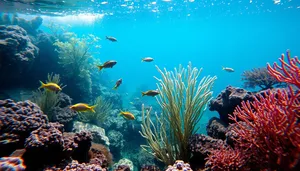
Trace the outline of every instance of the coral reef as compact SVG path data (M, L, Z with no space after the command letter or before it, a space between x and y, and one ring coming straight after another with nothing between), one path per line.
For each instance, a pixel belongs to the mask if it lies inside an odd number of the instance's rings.
M63 170L64 171L91 171L89 170L94 171L105 171L107 170L98 165L92 164L81 163L81 164L77 161L75 160L74 162L74 160L66 166Z
M73 131L77 132L86 131L91 132L93 137L93 142L101 144L106 144L108 146L110 145L109 138L107 137L104 129L95 125L90 124L86 123L82 123L82 122L75 121L73 127Z
M94 90L92 90L98 94L98 96L101 96L106 100L114 104L112 107L114 109L122 109L122 99L120 94L116 92L114 92L110 89L104 86L101 85L96 87L98 88Z
M211 100L212 94L211 90L216 77L205 77L199 82L197 81L202 69L193 68L190 62L186 69L180 65L178 71L175 67L175 72L171 72L166 70L162 71L156 66L162 77L162 79L155 78L158 80L158 90L160 94L157 99L163 111L160 118L156 115L156 124L154 124L150 117L150 110L148 110L146 114L143 108L142 130L141 134L147 141L148 145L140 146L144 149L155 155L158 160L162 161L166 164L174 163L175 160L179 158L185 161L189 161L190 155L188 148L188 143L190 136L194 134L197 130L197 124L201 118L206 108L207 103Z
M153 165L143 165L140 170L143 171L160 171L160 167L159 169L157 166Z
M53 117L51 110L55 107L59 106L59 102L60 92L49 91L45 89L44 90L40 90L40 89L38 90L33 92L32 101L38 105L45 114L47 114L48 117L51 122ZM55 83L61 86L62 88L62 85L60 85L60 78L59 74L53 74L54 73L48 74L48 75L46 83Z
M180 160L176 160L174 164L173 165L169 165L167 169L165 170L168 171L176 171L180 170L187 171L192 171L192 169L191 169L189 164L188 163L184 163L184 161Z
M7 26L1 25L0 28L0 51L1 55L0 62L0 67L1 87L9 87L22 81L26 81L23 79L29 77L28 72L32 66L33 63L39 51L39 49L34 45L32 43L29 37L24 29L18 26L14 25Z
M94 108L95 112L91 112L91 111L83 113L79 113L78 116L79 120L82 122L90 123L96 125L100 125L104 123L109 115L111 111L113 105L114 104L100 96L95 99L95 101L91 104L96 105L98 105Z
M59 95L58 100L59 98L59 102L58 106L52 108L50 112L51 112L53 122L58 122L64 125L64 130L68 132L73 130L73 122L76 117L78 113L74 111L69 108L70 107L72 103L72 99L67 95L64 93L61 92L57 95Z
M147 152L140 148L135 148L135 150L131 149L130 148L130 152L127 152L126 150L126 157L130 159L135 164L136 168L139 168L147 170L148 167L150 170L151 166L153 170L154 169L157 167L154 167L156 163L155 157ZM157 169L159 170L158 167Z
M66 76L68 80L67 84L74 86L72 91L75 93L70 92L69 94L72 94L72 97L76 99L90 99L92 94L92 84L91 75L90 71L93 67L92 63L94 58L91 55L90 49L93 45L99 41L99 38L92 35L84 38L79 38L75 35L67 41L65 43L58 40L53 44L57 47L57 51L59 55L59 64L61 64L65 70Z
M281 66L275 63L272 68L268 63L268 72L279 81L291 84L287 89L279 89L275 91L268 90L261 94L257 94L253 102L250 101L242 102L229 117L236 124L230 130L230 136L234 144L234 148L228 147L227 149L223 149L212 151L208 159L207 163L212 170L227 170L225 169L237 170L299 170L300 166L299 162L300 150L300 127L299 123L300 99L300 82L299 78L300 68L300 60L296 57L291 59L289 51L287 52L288 62L284 61L284 55L280 58ZM228 166L229 158L232 162Z
M6 156L8 155L17 148L22 148L26 138L28 137L31 132L37 129L48 122L47 116L43 114L43 113L37 105L29 101L19 102L15 102L9 98L5 100L0 100L0 146L1 150L0 152L0 156Z
M189 148L192 154L193 154L191 160L190 158L190 163L193 169L193 170L197 170L202 169L205 167L205 159L210 155L212 150L220 149L222 147L227 145L223 141L219 139L215 139L211 137L200 134L196 134L192 136L191 137L189 141Z
M20 157L3 157L1 158L0 159L0 169L4 171L24 171L26 167L24 166L23 161Z
M230 121L228 118L228 114L232 114L234 110L235 107L241 104L242 101L245 101L250 100L250 101L254 100L254 94L241 88L236 88L231 86L227 86L225 90L224 90L214 99L210 101L209 106L209 110L212 111L216 111L219 113L220 117L220 118L224 123L228 125Z
M50 123L42 126L36 130L32 131L30 135L26 140L24 145L26 150L25 154L24 155L25 160L25 164L28 166L33 166L31 167L27 167L27 169L34 170L39 168L43 166L43 164L59 163L62 158L58 155L63 149L64 145L64 141L62 131L63 125L55 123ZM35 160L30 160L30 158L35 158Z
M9 99L5 100L0 100L0 149L1 147L0 157L6 157L10 154L12 155L7 158L1 158L0 162L2 166L1 169L7 167L21 169L26 166L26 170L36 171L37 170L80 170L83 168L105 170L111 161L111 156L107 148L91 148L92 144L92 134L89 132L82 131L78 133L64 133L63 126L62 124L48 122L47 117L40 109L37 105L29 101L19 102L15 102ZM89 151L94 149L94 156L89 156ZM100 163L101 162L103 167L91 163ZM12 159L12 164L6 161ZM21 160L17 160L18 157Z
M38 16L33 18L34 19L28 20L27 20L23 18L18 17L17 14L13 14L11 17L9 14L3 13L1 14L0 15L0 25L17 25L23 28L28 34L35 35L37 32L37 30L41 25L43 21L43 19L42 18Z
M105 123L103 123L106 130L112 130L121 131L126 130L128 129L128 125L126 124L126 120L123 118L119 116L119 111L120 113L119 109L115 109L111 111L110 117L108 117Z
M226 136L225 136L227 129L226 130L227 125L228 124L226 124L221 120L218 118L214 117L210 119L206 127L207 135L208 135L214 138L219 139L225 140Z
M90 162L88 163L101 165L101 167L107 168L113 164L112 157L113 157L108 148L103 145L94 143L92 143L92 145L90 149L90 155L91 153Z
M114 155L115 159L119 159L121 156L120 152L121 152L124 147L125 141L123 135L120 131L111 130L108 132L108 136L110 140L110 149L111 151Z
M134 166L133 165L132 161L128 160L130 159L122 158L124 159L120 159L117 163L116 162L113 166L114 171L116 169L120 166L124 166L124 165L129 167L131 171L133 171Z
M279 87L283 86L282 83L282 82L277 81L276 78L272 77L268 72L267 68L255 68L250 71L244 71L242 75L242 79L244 82L244 87L247 88L251 88L253 89L257 87L261 88L261 90L265 90L274 88L275 87Z
M251 169L247 163L247 159L249 156L243 153L239 150L230 148L230 147L227 148L223 146L221 146L220 149L215 149L211 151L212 156L211 154L208 158L208 160L206 163L206 168L209 168L214 171L234 170L250 171ZM259 168L255 168L256 166L254 165L252 169L256 170L260 170Z
M114 171L131 171L128 165L118 165L118 166L114 168Z

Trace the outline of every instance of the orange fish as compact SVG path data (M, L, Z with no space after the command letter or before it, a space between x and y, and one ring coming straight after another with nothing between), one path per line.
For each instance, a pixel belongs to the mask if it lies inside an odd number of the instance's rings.
M129 120L135 120L135 117L132 113L128 112L121 111L120 114L120 115Z

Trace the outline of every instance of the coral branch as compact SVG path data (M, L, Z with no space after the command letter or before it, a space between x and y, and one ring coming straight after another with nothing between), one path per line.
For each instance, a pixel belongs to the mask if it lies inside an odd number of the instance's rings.
M269 167L288 168L293 168L298 162L300 155L300 126L298 121L299 119L300 104L298 99L294 97L295 95L290 87L289 91L287 90L277 90L276 92L268 91L263 96L261 95L253 102L242 102L242 105L236 108L235 112L229 117L236 122L237 126L234 130L238 135L237 142L241 147L247 148L252 152L253 156L261 156L261 162L268 162ZM244 122L247 124L240 124Z
M300 88L300 69L299 64L300 66L300 61L298 58L298 57L291 58L290 53L289 49L287 52L288 62L288 63L284 61L285 56L283 53L279 59L281 63L281 66L279 66L275 61L272 68L269 63L267 64L268 70L268 72L278 80L278 81L293 84L299 88Z

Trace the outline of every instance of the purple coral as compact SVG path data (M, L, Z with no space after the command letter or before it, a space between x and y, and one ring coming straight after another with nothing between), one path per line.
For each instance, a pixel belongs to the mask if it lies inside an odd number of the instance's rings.
M168 171L179 171L177 170L184 171L192 171L192 169L191 169L189 164L188 163L184 163L184 161L180 160L176 160L174 164L173 165L169 165L167 169L165 170Z
M32 131L30 136L26 139L25 143L25 147L26 149L39 148L49 148L52 146L63 146L63 140L62 131L63 125L58 123L50 123L42 126L38 129L34 131Z
M0 156L8 155L17 148L22 148L25 140L29 135L31 131L33 131L37 129L48 122L47 116L43 113L37 105L29 101L19 102L15 102L9 98L5 100L0 100L0 147L1 149Z
M105 171L107 170L98 165L93 164L89 164L83 163L79 164L78 161L74 160L73 159L72 163L71 163L64 168L63 171L83 171L87 170L96 171Z
M80 162L88 162L89 158L88 156L88 152L92 144L92 134L90 132L86 131L82 131L80 132L75 134L74 141L74 142L78 144L78 149L77 147L72 155L72 157L74 160L78 160Z

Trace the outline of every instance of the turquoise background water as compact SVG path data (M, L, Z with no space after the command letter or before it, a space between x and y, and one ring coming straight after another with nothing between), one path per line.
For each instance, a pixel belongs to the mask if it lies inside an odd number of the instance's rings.
M173 6L175 10L171 10L170 5L161 2L156 4L158 9L162 9L161 12L146 11L137 13L126 13L125 9L111 10L115 14L111 15L106 15L101 19L89 24L84 24L79 21L71 24L71 31L75 31L78 35L89 34L93 34L102 38L100 43L103 48L95 50L100 54L95 55L103 62L110 60L115 60L119 63L112 69L108 69L103 72L108 75L111 82L115 82L118 78L123 78L123 83L118 91L123 94L129 94L128 99L124 95L125 100L130 101L130 94L136 92L138 87L145 85L150 89L156 89L156 81L152 76L160 76L154 65L171 70L181 64L186 66L190 60L196 68L204 68L201 76L210 75L216 75L218 78L215 83L214 90L214 97L228 85L238 86L242 87L241 76L244 70L249 70L256 67L266 67L266 63L278 62L278 57L288 49L291 50L292 55L300 54L300 15L299 2L293 1L281 1L281 4L274 4L274 1L265 1L258 3L258 1L224 1L223 5L218 1L208 1L206 6L191 5L181 9L174 6L174 2L182 5L183 1L173 1ZM155 62L149 63L141 63L141 58L148 56L153 57ZM115 36L119 41L116 43L105 40L105 36ZM234 68L235 73L229 73L222 70L222 66ZM205 122L214 114L208 111L203 122ZM220 5L211 5L215 2ZM68 21L62 23L68 25Z

